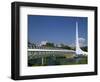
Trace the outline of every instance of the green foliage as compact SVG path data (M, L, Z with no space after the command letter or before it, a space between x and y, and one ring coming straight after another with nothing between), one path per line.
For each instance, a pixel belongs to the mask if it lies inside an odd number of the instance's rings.
M86 45L85 47L81 47L82 50L87 52L88 51L88 47Z
M76 58L74 57L58 56L49 56L47 57L42 57L44 58L43 62L44 62L42 65L42 58L34 58L30 60L28 60L28 66L44 66L57 65L72 65L83 64L87 64L88 62L87 58L88 60L87 56L80 56Z
M72 50L72 48L67 45L61 44L61 48L63 49L67 49Z
M48 42L48 44L47 42L45 46L48 47L55 47L54 44L55 43L52 43Z
M87 57L82 57L84 58L80 58L82 59L78 61L77 64L87 64L88 60L87 62Z
M72 48L66 45L60 48L67 49L71 50Z
M36 47L36 44L34 43L32 43L28 41L28 48L32 48Z

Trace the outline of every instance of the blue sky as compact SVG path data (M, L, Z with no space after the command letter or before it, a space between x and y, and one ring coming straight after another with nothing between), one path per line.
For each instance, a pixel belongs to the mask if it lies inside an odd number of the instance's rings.
M52 42L58 44L63 43L69 45L73 44L75 43L75 39L76 25L75 27L76 23L77 22L78 22L79 28L79 37L85 39L85 44L87 44L87 27L88 21L87 17L75 17L59 16L47 16L43 15L45 16L41 15L28 15L28 40L31 42L40 43L41 41L48 40L46 41Z

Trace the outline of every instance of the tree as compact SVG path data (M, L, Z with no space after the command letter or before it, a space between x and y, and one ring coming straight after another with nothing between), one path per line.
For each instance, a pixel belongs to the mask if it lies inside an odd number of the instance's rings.
M72 48L67 45L61 44L60 43L61 47L61 48L66 49L72 50Z
M52 43L48 42L48 44L47 42L45 46L48 47L55 47L54 44L55 43Z
M60 48L67 49L71 50L72 48L66 45Z
M86 46L80 48L84 51L88 51L88 47Z
M36 47L36 44L34 43L32 43L28 41L28 48L32 48Z

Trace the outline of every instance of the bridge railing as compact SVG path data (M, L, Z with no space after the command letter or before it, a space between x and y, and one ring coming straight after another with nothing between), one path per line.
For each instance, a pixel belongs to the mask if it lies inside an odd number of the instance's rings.
M29 59L34 58L44 57L53 56L65 56L71 54L71 55L75 55L75 51L71 50L67 51L69 50L55 50L41 49L28 49L28 57Z

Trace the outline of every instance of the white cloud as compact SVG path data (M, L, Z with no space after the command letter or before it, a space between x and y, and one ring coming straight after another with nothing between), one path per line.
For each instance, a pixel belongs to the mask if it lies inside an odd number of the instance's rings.
M85 38L79 38L79 42L85 42Z
M86 46L86 42L85 38L80 37L79 39L79 43L80 47ZM76 43L75 42L70 45L72 47L76 47Z
M85 46L85 40L86 42L85 38L81 38L80 36L79 41L80 48L81 47Z
M49 41L46 40L45 41L41 41L40 46L45 45L47 45L45 44Z

